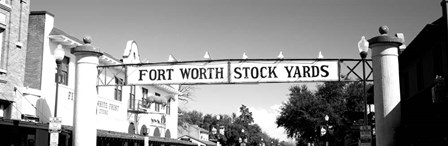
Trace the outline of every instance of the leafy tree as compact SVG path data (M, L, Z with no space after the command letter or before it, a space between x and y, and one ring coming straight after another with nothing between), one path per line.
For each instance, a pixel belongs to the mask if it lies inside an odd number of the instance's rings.
M203 118L202 126L201 124L200 127L206 129L210 131L211 130L213 125L215 125L216 121L216 118L212 118L214 117L210 114L206 114Z
M247 127L247 125L251 124L255 121L254 120L252 116L252 112L249 111L248 107L247 107L244 105L243 104L240 108L240 110L241 114L236 118L235 123L242 124L242 125Z
M317 134L316 126L318 123L318 116L321 117L324 112L325 108L321 106L326 106L321 99L315 97L311 91L304 85L300 86L294 86L289 89L291 93L289 99L281 108L280 116L278 117L276 122L278 126L285 127L288 137L293 137L297 139L299 144L303 144L315 141Z
M189 112L181 111L181 114L179 115L178 122L179 120L178 124L179 126L183 126L188 123L188 124L193 125L202 125L203 117L203 113L202 113L198 111L194 110Z
M334 82L326 82L317 86L317 91L314 93L309 90L306 86L293 86L291 87L288 101L282 105L280 115L276 120L277 125L285 128L287 132L288 137L296 138L298 145L304 145L307 143L315 143L323 140L320 131L321 127L326 127L327 133L331 134L332 139L325 139L331 141L330 144L335 145L343 145L344 136L350 134L350 126L353 119L349 119L346 115L346 113L357 111L362 111L362 89L358 83ZM329 121L325 121L324 116L326 115L330 116ZM329 129L326 125L330 125L333 127Z

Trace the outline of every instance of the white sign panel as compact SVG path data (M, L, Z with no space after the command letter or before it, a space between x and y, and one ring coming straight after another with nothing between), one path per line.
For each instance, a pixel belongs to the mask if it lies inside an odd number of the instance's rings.
M289 62L267 63L258 62L254 63L232 63L231 66L232 75L231 76L231 82L236 83L247 83L270 82L288 82L311 81L335 81L339 80L338 63L337 61L296 61L294 62Z
M240 62L234 61L225 61L209 63L205 62L199 63L164 65L138 66L128 66L127 71L127 84L193 84L204 83L208 84L225 83L247 83L270 82L293 82L316 81L339 81L339 70L338 61L324 61L312 60L310 61L244 61Z
M184 65L177 65L155 66L139 66L141 67L133 66L129 66L127 69L127 84L182 84L205 83L224 83L228 82L228 62L220 62L219 64L213 63L199 63Z
M56 132L61 130L61 126L62 118L60 117L50 117L49 120L50 120L49 123L49 128L50 132Z
M59 133L53 132L51 133L50 134L50 146L57 146L58 144L59 137Z

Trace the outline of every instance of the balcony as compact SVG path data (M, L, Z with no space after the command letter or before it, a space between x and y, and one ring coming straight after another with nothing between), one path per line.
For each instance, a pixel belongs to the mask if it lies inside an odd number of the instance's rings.
M130 100L129 106L130 105L128 108L128 112L138 114L147 114L148 112L147 113L147 108L144 107L142 103L142 100L141 100L133 99L135 100Z

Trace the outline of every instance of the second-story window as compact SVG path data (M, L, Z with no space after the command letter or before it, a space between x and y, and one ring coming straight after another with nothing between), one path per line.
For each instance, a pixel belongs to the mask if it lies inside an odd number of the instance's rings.
M130 103L129 101L129 107L130 109L134 109L135 107L135 86L130 86L130 101L129 99Z
M148 95L148 89L147 88L143 88L142 86L142 99L146 99Z
M155 103L155 110L156 112L160 112L160 109L161 103ZM155 96L160 97L161 95L160 94L156 92L155 95Z
M69 64L70 60L68 57L64 57L64 58L61 63L60 68L60 72L58 75L56 72L56 79L55 77L56 82L60 83L58 84L68 85L69 68Z
M165 108L166 111L166 114L169 115L170 115L170 100L168 100L168 102L166 106L166 110Z
M122 91L123 79L121 79L117 77L115 77L115 85L116 83L115 90L115 94L114 99L118 101L122 101Z

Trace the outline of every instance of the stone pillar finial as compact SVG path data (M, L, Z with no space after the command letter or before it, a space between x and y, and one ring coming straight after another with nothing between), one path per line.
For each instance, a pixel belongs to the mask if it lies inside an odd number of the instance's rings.
M379 28L379 33L382 35L388 35L389 30L388 26L384 25L380 27Z
M91 44L92 42L92 37L88 35L84 37L83 40L84 44Z

